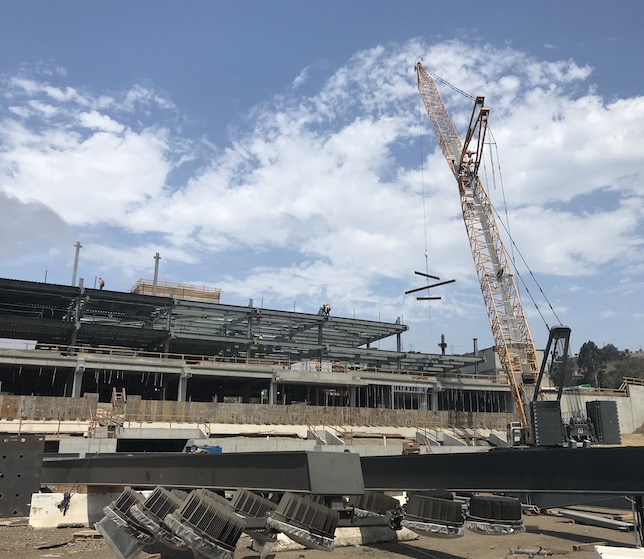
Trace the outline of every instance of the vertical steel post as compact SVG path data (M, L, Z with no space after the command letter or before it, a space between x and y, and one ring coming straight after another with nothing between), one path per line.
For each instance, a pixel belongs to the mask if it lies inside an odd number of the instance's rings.
M82 246L81 244L78 240L75 246L75 256L73 269L73 273L71 285L74 286L76 285L76 279L79 259L79 255L80 249Z
M158 274L159 266L159 262L161 258L158 252L157 252L154 257L155 262L154 277L153 276L152 295L156 297L157 291Z
M636 528L636 544L639 549L644 545L644 507L642 495L638 495L634 497L634 509L635 514L634 517Z

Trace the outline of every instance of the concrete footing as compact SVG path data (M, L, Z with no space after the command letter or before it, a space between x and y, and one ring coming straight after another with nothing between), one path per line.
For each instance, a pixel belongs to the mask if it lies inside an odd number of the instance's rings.
M29 519L29 526L35 529L54 528L65 526L93 527L94 523L100 521L104 515L103 508L120 496L121 491L102 491L87 493L69 493L69 499L65 501L65 493L37 493L32 495Z
M390 541L410 541L418 539L418 534L406 528L396 531L390 528L383 526L378 527L343 527L335 529L334 547L340 547L357 546ZM273 553L283 551L304 550L305 546L295 542L283 534L279 533L277 537L277 541L271 544L270 552ZM253 541L252 550L259 552L263 552L257 542Z

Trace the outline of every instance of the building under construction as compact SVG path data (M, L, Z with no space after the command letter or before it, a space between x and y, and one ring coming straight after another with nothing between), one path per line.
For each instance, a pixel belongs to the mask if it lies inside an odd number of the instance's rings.
M485 374L462 374L462 369L480 363L480 357L403 352L401 336L409 328L398 320L391 323L333 316L323 308L315 314L256 308L250 300L248 306L222 305L219 291L185 285L139 281L130 293L7 279L0 279L0 338L20 340L5 344L0 351L0 394L78 397L97 393L101 402L109 402L115 390L146 400L280 404L428 410L451 410L481 412L512 412L512 402L506 382L493 370ZM396 351L376 349L377 342L395 339Z
M256 308L251 300L247 306L221 304L219 290L186 285L139 281L130 293L0 278L0 391L0 421L45 420L90 422L89 436L98 425L119 426L123 421L138 422L226 423L230 424L406 426L414 429L481 428L502 431L518 412L497 353L492 348L470 355L428 354L402 351L402 336L409 328L398 320L392 323L334 316L323 304L317 314ZM621 432L632 432L642 424L644 411L637 403L644 386L625 383L621 390L565 393L560 405L565 422L588 402L611 398L616 404ZM383 340L398 350L377 349ZM101 420L98 412L112 415Z

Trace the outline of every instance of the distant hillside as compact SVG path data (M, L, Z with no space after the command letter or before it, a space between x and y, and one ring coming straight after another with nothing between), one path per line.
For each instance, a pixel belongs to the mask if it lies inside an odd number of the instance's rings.
M608 360L606 363L606 368L604 374L606 383L608 388L616 388L621 384L624 377L639 378L644 378L644 353L639 352L637 353L631 353L621 358Z
M577 357L578 377L581 377L583 383L586 383L604 388L618 388L622 383L624 377L639 378L644 378L644 351L632 352L628 350L620 350L610 343L600 348L590 341L583 344Z

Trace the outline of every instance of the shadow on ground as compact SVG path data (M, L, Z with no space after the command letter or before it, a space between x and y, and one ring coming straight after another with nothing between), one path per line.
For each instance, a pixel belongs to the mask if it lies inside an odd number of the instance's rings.
M586 544L598 542L598 537L595 535L578 534L565 531L561 531L549 529L542 529L538 527L526 527L526 532L555 538L581 544ZM601 541L605 542L606 545L613 546L624 546L623 541L612 540L605 538L601 538Z

